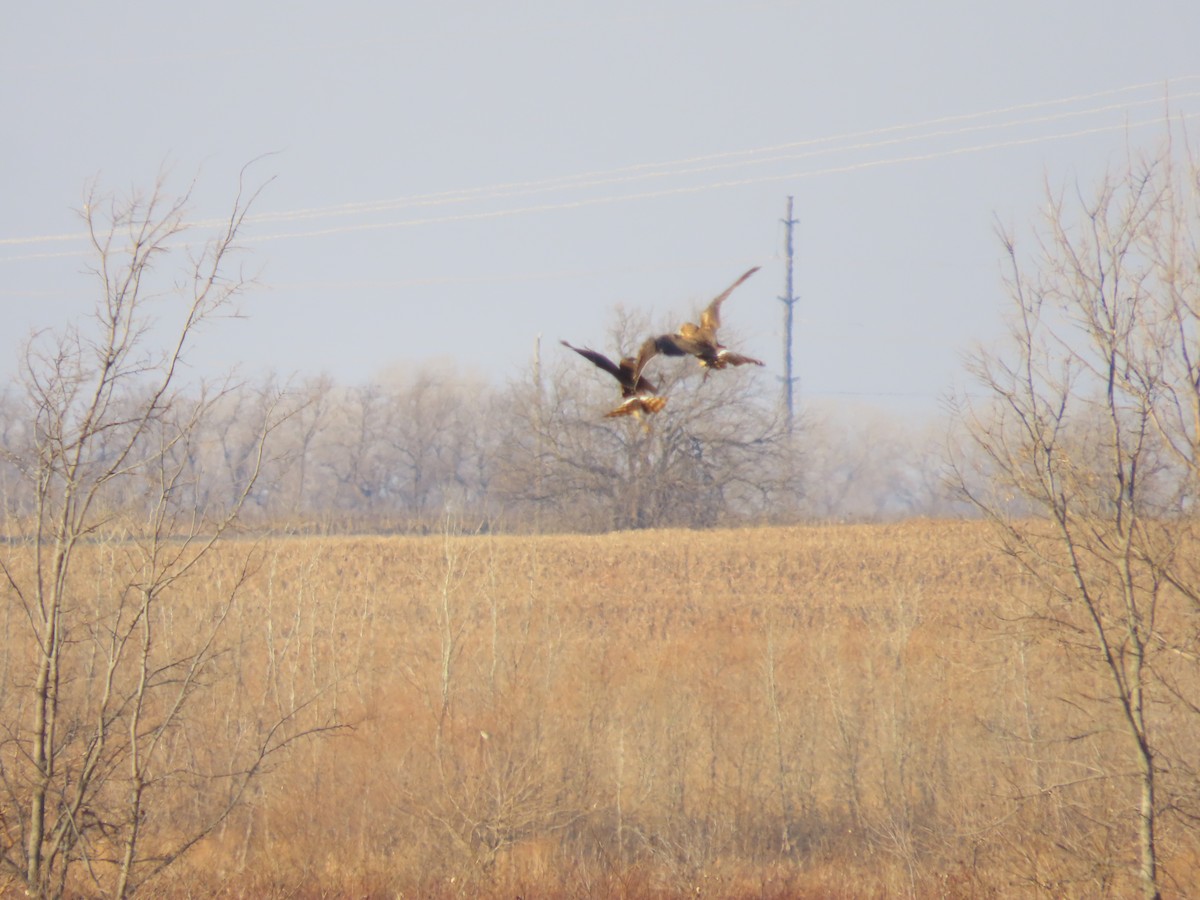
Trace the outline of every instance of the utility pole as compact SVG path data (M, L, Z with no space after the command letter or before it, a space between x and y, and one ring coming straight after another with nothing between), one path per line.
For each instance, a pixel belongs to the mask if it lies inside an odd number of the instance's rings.
M545 410L542 370L541 343L542 335L539 331L535 337L533 359L533 376L535 387L535 404L534 411L536 450L535 491L537 502L534 508L535 528L537 533L541 533L541 515L543 492L543 481L545 426L544 414Z
M788 195L786 219L782 220L785 227L785 248L786 268L785 295L778 298L785 306L784 327L784 399L788 432L792 433L794 418L794 387L796 379L793 374L793 337L794 307L797 301L793 291L793 228L797 221L793 217L793 197Z

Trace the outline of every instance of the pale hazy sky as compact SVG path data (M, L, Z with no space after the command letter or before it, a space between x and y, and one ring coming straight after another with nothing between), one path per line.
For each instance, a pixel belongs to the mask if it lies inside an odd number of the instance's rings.
M343 384L360 383L411 362L441 357L450 371L483 370L499 382L518 377L540 333L547 358L566 353L558 338L607 350L613 307L643 310L659 325L691 314L752 264L764 266L725 306L726 336L782 373L783 214L788 194L796 198L796 369L800 401L867 402L900 412L929 411L960 376L963 350L997 335L1002 297L996 222L1020 225L1035 217L1046 181L1088 187L1130 142L1148 146L1160 139L1165 104L1178 116L1200 115L1200 3L1056 2L661 2L383 3L130 2L11 4L0 32L0 186L0 300L6 313L0 361L11 372L18 344L30 327L57 324L92 301L76 208L90 179L108 188L149 187L165 162L178 189L199 172L193 205L198 219L224 212L243 163L270 152L252 171L270 183L245 234L266 285L243 302L248 319L220 325L196 364L332 376Z

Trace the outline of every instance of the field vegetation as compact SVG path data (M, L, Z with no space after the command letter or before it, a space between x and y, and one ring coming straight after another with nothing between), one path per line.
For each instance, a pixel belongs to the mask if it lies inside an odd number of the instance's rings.
M911 521L901 524L543 536L309 537L258 541L239 606L238 641L224 664L235 680L192 713L195 734L223 734L238 718L243 697L277 696L282 709L313 693L346 731L295 746L236 812L148 888L157 896L948 896L1126 896L1135 889L1137 784L1129 779L1115 705L1107 702L1102 674L1030 618L1045 591L993 543L984 523ZM1165 818L1160 836L1165 894L1184 897L1200 876L1200 837L1186 818ZM247 547L231 541L165 607L182 621L202 620L211 608L211 585L242 564ZM1155 710L1181 779L1199 762L1194 715ZM204 813L202 799L164 810L160 833L188 833ZM96 546L88 559L102 574L110 551ZM1200 674L1192 664L1175 673L1191 690ZM1196 788L1181 782L1166 788L1182 801ZM202 736L187 751L205 752Z

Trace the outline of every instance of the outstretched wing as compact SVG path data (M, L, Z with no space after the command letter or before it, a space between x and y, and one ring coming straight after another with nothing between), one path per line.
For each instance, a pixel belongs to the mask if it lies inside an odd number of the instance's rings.
M659 351L656 339L652 337L645 340L639 349L634 368L632 382L636 390L647 390L651 392L656 392L654 386L642 376L648 363Z
M701 313L700 329L715 341L715 336L720 324L720 305L738 286L761 268L756 266L745 273L724 291L710 302L709 306Z
M725 351L721 357L725 364L735 366L750 364L761 366L766 365L763 361L758 359L736 353Z
M561 339L560 343L579 354L623 383L625 379L618 365L602 354L590 349L576 347Z
M643 374L648 361L656 355L658 351L653 338L647 338L640 347L637 356L631 356L623 357L619 364L621 382L626 396L645 393L653 394L657 392L655 385Z

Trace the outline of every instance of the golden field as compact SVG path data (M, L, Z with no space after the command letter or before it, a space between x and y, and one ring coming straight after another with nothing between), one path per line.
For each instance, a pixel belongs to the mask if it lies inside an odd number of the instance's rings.
M223 543L209 570L172 598L182 628L204 618L203 586L219 583L249 553L256 562L225 636L235 638L222 664L228 679L190 714L226 735L248 699L304 697L344 730L290 746L233 817L153 883L155 896L322 897L564 896L871 897L1127 896L1132 890L1134 787L1123 779L1124 737L1107 729L1103 684L1080 654L1025 617L1042 597L978 522L910 521L890 524L618 533L596 536L285 537ZM1193 828L1168 822L1162 835L1165 880L1179 897L1200 881L1200 848ZM1192 720L1163 724L1187 739Z

